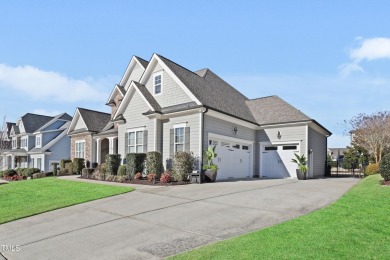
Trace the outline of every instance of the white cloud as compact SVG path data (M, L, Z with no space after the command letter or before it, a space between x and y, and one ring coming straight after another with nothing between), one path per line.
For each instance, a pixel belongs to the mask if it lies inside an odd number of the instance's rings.
M360 66L360 62L365 61L369 61L381 59L390 59L390 38L380 38L382 37L365 39L361 37L357 37L355 40L359 42L359 47L349 50L349 57L351 62L339 66L339 71L341 76L346 77L350 75L355 72L364 72L364 69Z
M347 63L339 66L339 72L342 77L347 77L353 73L354 72L365 72L363 68L356 63Z
M89 79L85 80L77 79L73 79L59 73L50 71L46 71L27 65L14 67L3 64L0 64L0 88L14 89L20 95L26 95L31 98L38 101L45 101L74 102L81 101L86 99L91 100L95 99L104 100L111 88L106 86L103 92L101 81Z
M366 39L362 40L361 46L357 48L351 50L350 54L350 58L356 61L368 60L385 59L390 59L390 38L372 38L370 39Z

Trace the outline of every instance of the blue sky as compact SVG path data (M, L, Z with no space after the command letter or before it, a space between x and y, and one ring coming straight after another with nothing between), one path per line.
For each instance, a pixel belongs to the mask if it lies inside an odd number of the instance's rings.
M359 113L369 113L389 109L390 81L390 3L385 1L182 1L21 1L0 1L0 116L6 116L7 121L14 121L27 112L50 114L65 112L73 115L76 107L82 107L109 112L109 107L104 105L114 85L119 82L132 55L137 55L147 60L156 52L192 70L208 67L250 98L274 95L279 96L322 124L334 134L329 139L329 147L342 147L348 144L348 127L344 122Z

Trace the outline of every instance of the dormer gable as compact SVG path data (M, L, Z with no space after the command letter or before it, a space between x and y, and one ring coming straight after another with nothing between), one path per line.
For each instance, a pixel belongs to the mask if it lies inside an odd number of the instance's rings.
M131 81L139 81L145 70L148 65L148 62L143 59L136 56L133 56L128 65L127 68L118 85L124 88L125 91L127 91L130 85Z

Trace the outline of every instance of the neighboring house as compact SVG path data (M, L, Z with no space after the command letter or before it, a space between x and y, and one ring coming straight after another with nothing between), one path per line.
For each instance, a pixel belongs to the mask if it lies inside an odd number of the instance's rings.
M344 155L347 151L348 153L349 148L347 147L345 148L330 148L328 149L328 153L331 157L333 162L334 161L337 161L342 162L344 158Z
M5 159L2 167L7 169L20 167L24 168L31 167L39 168L43 171L50 171L52 168L51 164L65 158L69 158L70 142L69 138L66 133L72 119L72 117L65 113L53 117L49 116L39 115L28 113L21 117L16 123L11 126L10 135L11 143L11 149L7 149L2 152Z
M10 136L11 129L14 124L15 126L15 123L7 122L6 121L1 132L0 130L0 170L5 169L6 169L5 164L5 159L6 159L3 153L6 149L7 150L11 149L12 145L12 140Z
M82 108L77 108L72 121L68 130L68 135L71 139L71 147L70 151L71 159L78 158L85 158L87 165L91 163L101 162L100 158L108 154L108 148L109 146L107 138L107 142L100 143L99 151L100 155L96 153L96 141L93 139L94 135L104 130L111 130L109 126L106 127L109 122L111 118L111 114L91 110ZM96 156L99 156L99 160L96 160ZM112 153L117 153L117 151L113 151ZM116 136L115 130L114 135Z
M109 148L108 153L119 153L123 159L127 153L138 152L158 151L162 153L165 169L177 151L193 152L194 156L199 158L197 166L198 171L204 162L202 157L204 149L211 145L216 147L217 157L213 162L219 166L217 179L257 177L282 178L296 178L296 165L290 161L295 153L304 154L308 159L309 177L323 176L325 172L327 153L327 137L332 134L315 120L309 117L277 96L249 99L207 68L193 72L155 53L149 62L135 56L131 60L119 84L115 86L106 104L112 106L112 112L109 118L102 119L102 131L92 133L91 137L94 141L90 146L91 150L89 158L94 162L103 162L102 155L107 153L107 144ZM77 110L68 134L74 135L80 129L88 129L82 125L78 127Z

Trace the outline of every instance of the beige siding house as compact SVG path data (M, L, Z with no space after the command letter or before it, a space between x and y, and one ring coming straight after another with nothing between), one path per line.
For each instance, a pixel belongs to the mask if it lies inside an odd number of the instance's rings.
M198 171L204 162L202 156L203 150L209 146L216 146L218 156L214 161L219 167L217 180L258 177L269 178L296 178L296 165L290 162L295 153L305 155L309 160L309 177L319 177L325 175L325 168L327 145L327 137L332 134L315 120L306 115L277 96L272 96L253 99L248 98L231 86L209 69L191 71L160 55L154 54L148 62L135 56L131 60L121 80L114 88L107 102L112 108L110 114L101 121L102 129L90 134L92 139L89 149L96 150L90 153L92 162L102 163L102 153L120 153L123 159L130 152L139 152L158 151L162 153L165 168L176 152L181 151L191 152L199 158L197 166ZM78 117L76 112L69 134L76 137L85 126L80 122L76 122ZM103 152L103 144L107 138L108 151Z

